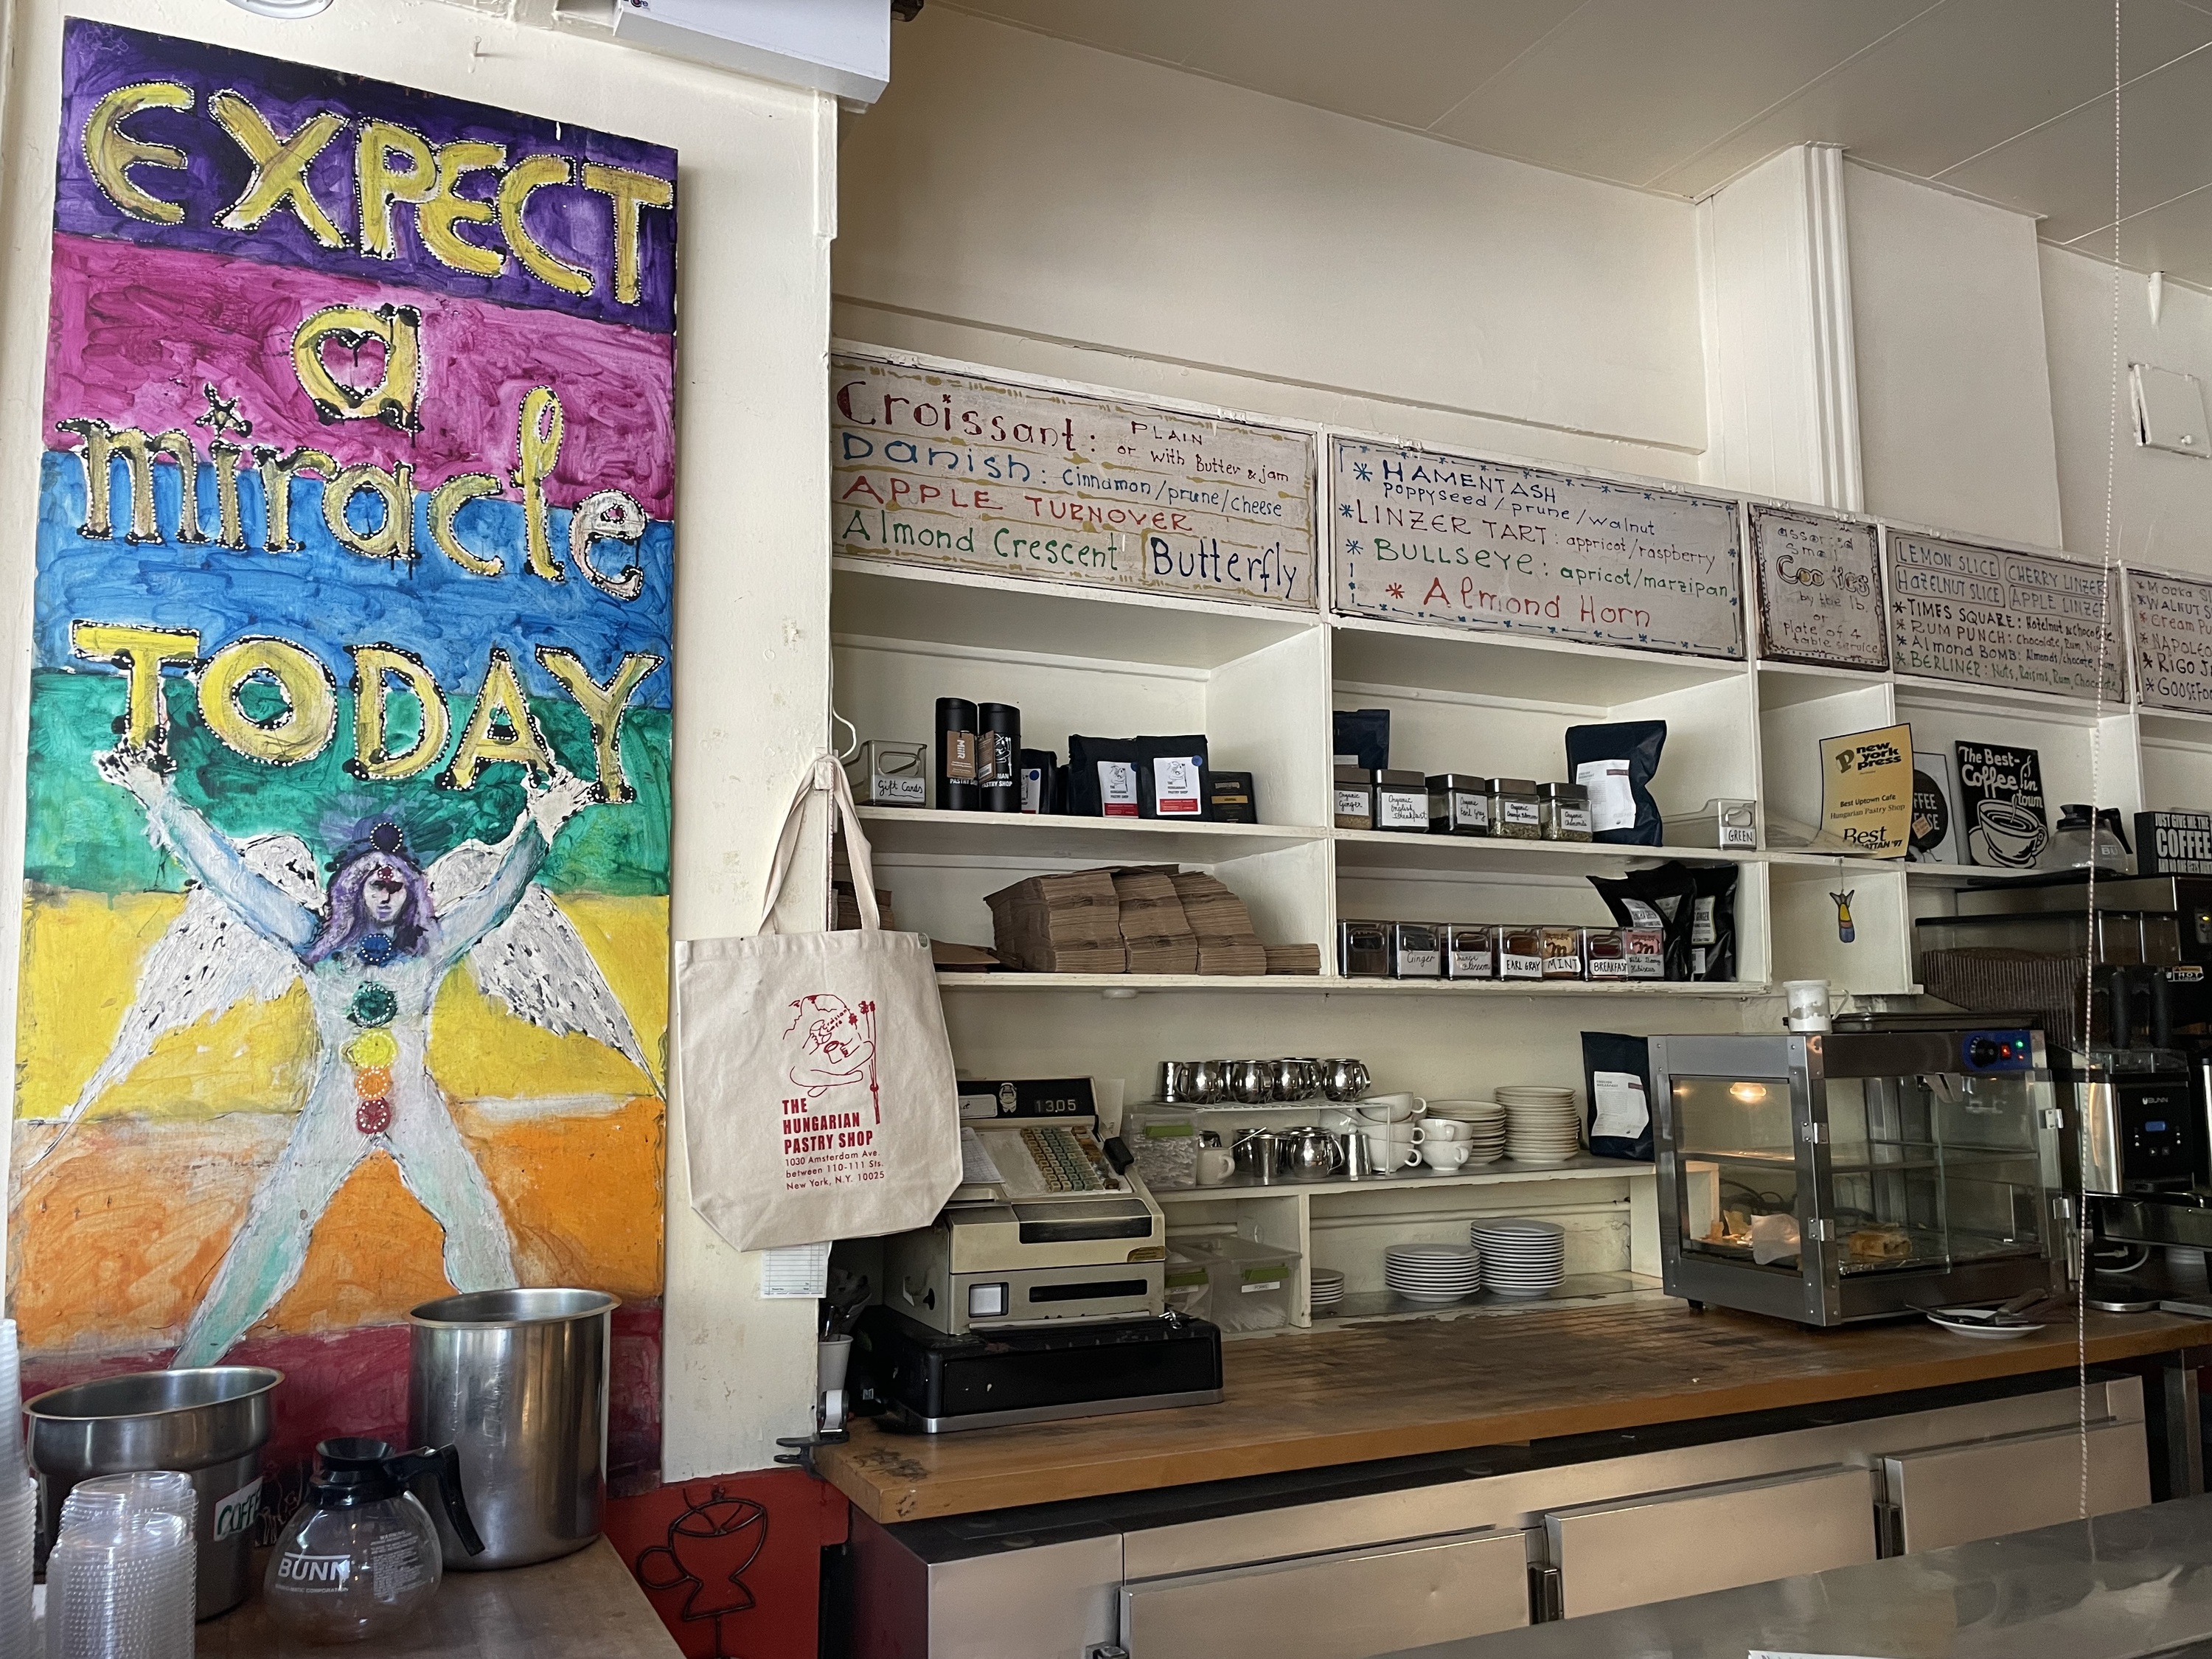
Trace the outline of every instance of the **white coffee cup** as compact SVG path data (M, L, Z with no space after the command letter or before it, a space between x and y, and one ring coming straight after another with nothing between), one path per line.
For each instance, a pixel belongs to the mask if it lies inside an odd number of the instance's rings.
M1215 1186L1227 1182L1234 1173L1234 1155L1230 1148L1218 1146L1204 1146L1199 1150L1196 1173L1197 1183L1201 1186Z
M1442 1140L1431 1140L1419 1148L1419 1155L1431 1169L1440 1170L1457 1170L1465 1164L1470 1154L1470 1148L1464 1145Z
M1410 1132L1370 1130L1365 1133L1370 1163L1378 1171L1390 1171L1415 1166L1423 1160L1419 1145L1420 1131L1416 1129Z
M1785 981L1784 988L1788 1004L1787 1027L1796 1032L1826 1032L1832 1029L1830 989L1826 980L1795 980Z
M1409 1092L1368 1096L1358 1103L1355 1109L1364 1117L1373 1122L1402 1123L1425 1116L1427 1108L1424 1099Z
M1467 1141L1472 1139L1472 1126L1466 1121L1433 1117L1425 1119L1420 1125L1421 1137L1425 1143Z

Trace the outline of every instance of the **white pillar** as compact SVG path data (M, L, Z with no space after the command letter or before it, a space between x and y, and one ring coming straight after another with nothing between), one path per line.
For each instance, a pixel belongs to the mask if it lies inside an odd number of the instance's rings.
M1707 483L1854 511L1863 508L1851 291L1840 148L1806 143L1784 150L1698 204L1709 440L1701 474Z

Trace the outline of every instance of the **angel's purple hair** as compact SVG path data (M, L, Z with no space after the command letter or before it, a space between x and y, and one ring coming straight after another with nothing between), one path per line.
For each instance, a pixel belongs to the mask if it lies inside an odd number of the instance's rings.
M434 909L427 878L404 851L372 847L343 863L330 884L326 914L322 931L303 958L310 968L333 956L355 947L367 934L388 928L366 914L362 902L363 890L372 872L386 866L397 872L407 891L404 906L387 930L398 953L419 954L425 947Z

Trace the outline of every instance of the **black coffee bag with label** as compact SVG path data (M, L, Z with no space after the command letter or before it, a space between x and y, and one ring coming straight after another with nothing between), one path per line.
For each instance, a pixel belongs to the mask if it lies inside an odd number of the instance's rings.
M1647 1038L1616 1033L1583 1031L1581 1036L1586 1093L1587 1140L1592 1155L1648 1162L1653 1161L1652 1103L1653 1097Z
M1112 739L1073 735L1069 738L1068 788L1065 810L1073 815L1209 821L1209 771L1206 738L1201 734Z
M1587 789L1594 839L1600 842L1658 846L1663 842L1663 821L1650 786L1660 763L1668 729L1664 720L1643 720L1571 726L1565 733L1568 781Z

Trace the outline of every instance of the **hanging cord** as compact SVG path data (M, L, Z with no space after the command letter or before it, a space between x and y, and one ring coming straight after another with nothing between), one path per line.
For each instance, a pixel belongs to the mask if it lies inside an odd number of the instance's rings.
M835 685L835 659L833 652L830 666L830 698L829 711L833 725L833 740L835 736L835 726L842 726L852 735L848 746L839 748L833 742L832 749L836 759L842 763L852 762L860 753L860 743L857 726L836 710Z
M2094 820L2103 801L2101 788L2106 666L2112 629L2112 598L2115 556L2116 482L2121 349L2122 161L2122 0L2112 0L2112 199L2107 444L2094 715L2091 757L2091 828L2087 902L2081 1075L2085 1087L2092 1029L2097 933L2096 896L2098 872ZM2081 1519L2088 1519L2090 1482L2086 1318L2089 1286L2088 1238L2090 1222L2086 1189L2075 1192L2077 1415L2079 1449L2078 1510Z

